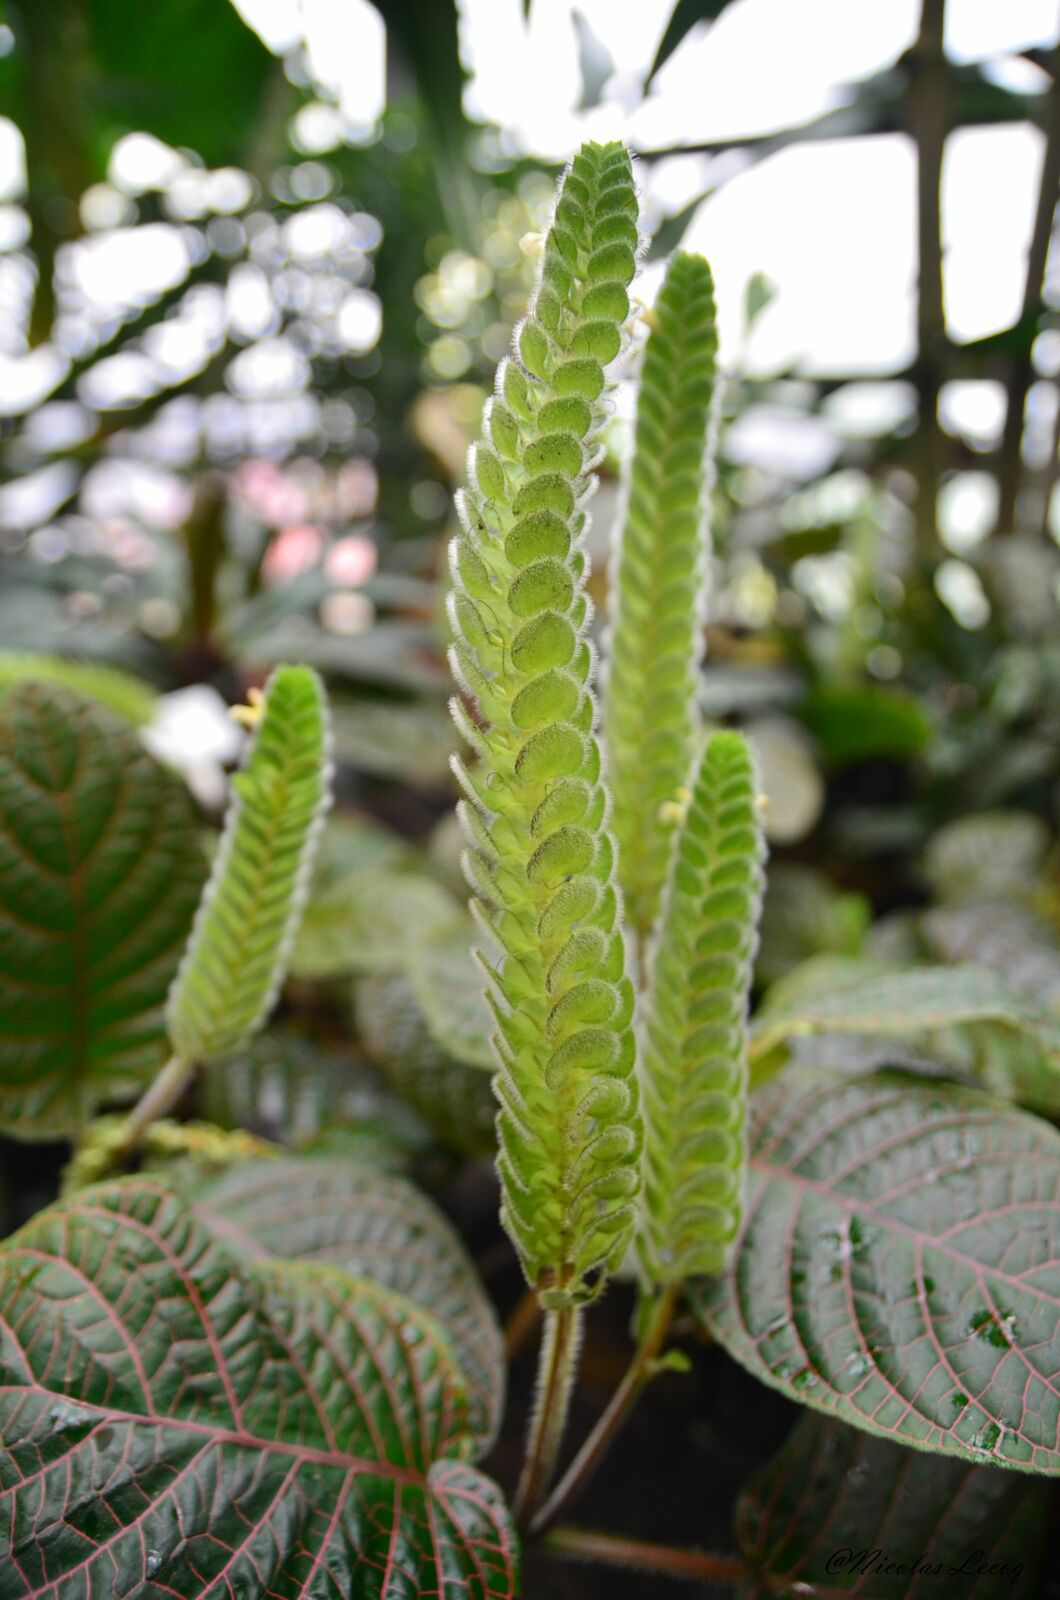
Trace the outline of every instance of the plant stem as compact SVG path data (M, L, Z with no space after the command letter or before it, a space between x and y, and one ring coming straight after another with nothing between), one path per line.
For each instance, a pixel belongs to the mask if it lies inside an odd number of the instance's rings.
M943 47L945 0L921 0L920 33L910 56L912 75L908 99L911 128L917 151L918 294L917 305L918 349L915 381L918 393L919 418L916 445L917 503L916 507L917 547L922 561L933 562L936 548L936 499L942 460L942 439L937 415L946 341L943 288L940 200L941 169L948 126L948 66Z
M527 1527L552 1479L566 1423L577 1364L582 1314L581 1307L568 1306L546 1312L539 1361L537 1396L523 1469L513 1505L517 1526Z
M561 1527L550 1532L542 1542L542 1548L562 1556L635 1568L658 1575L728 1584L736 1584L745 1574L744 1564L739 1558L712 1554L689 1549L681 1549L573 1527Z
M677 1285L666 1288L654 1307L650 1319L629 1367L606 1408L558 1484L530 1524L532 1532L544 1532L586 1487L623 1426L643 1389L652 1376L652 1365L660 1353L672 1320L677 1296Z
M511 1314L504 1327L505 1352L509 1363L519 1354L537 1326L541 1318L541 1310L536 1294L532 1289L528 1289Z
M194 1074L196 1064L174 1055L165 1065L129 1114L118 1156L121 1161L126 1161L137 1152L150 1125L166 1114L175 1105Z

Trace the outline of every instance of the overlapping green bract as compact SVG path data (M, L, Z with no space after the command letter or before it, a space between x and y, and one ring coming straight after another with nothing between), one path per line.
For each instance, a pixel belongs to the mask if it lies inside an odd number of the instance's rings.
M467 796L461 811L470 844L466 865L478 910L505 952L497 968L485 958L495 1013L503 1215L528 1275L553 1305L587 1296L594 1273L621 1258L632 1229L639 1143L630 985L624 974L624 953L599 747L594 736L593 654L584 634L588 619L583 503L598 454L606 367L621 349L637 243L637 207L629 157L620 145L585 145L564 177L545 245L539 286L516 342L520 360L503 363L481 443L472 452L471 485L460 506L463 530L452 547L453 672L480 707L481 729L455 701L453 716L481 759L481 769L457 771Z
M694 1274L719 1272L739 1225L743 1188L747 1005L762 890L763 834L758 820L755 772L749 748L741 734L723 731L712 736L704 749L672 864L656 951L642 1062L646 1166L644 1212L638 1243L644 1273L653 1285L677 1283Z
M202 900L188 948L168 999L167 1020L174 1051L185 1060L204 1060L237 1046L264 1023L275 999L304 902L317 832L329 798L329 740L324 692L318 676L306 667L283 666L274 670L267 685L261 719L242 772L234 780L235 792L212 875Z
M613 819L628 920L643 940L655 923L666 873L674 822L665 809L687 780L694 756L696 675L702 629L702 598L707 541L706 491L709 486L706 446L715 382L716 325L712 275L705 259L680 253L673 259L656 303L640 379L635 444L613 594L614 619L609 648L605 718Z

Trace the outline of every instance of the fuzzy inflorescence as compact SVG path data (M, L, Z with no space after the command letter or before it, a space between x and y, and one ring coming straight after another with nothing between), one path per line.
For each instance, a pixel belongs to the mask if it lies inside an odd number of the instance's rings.
M640 376L635 437L625 511L616 553L613 616L608 652L605 721L614 827L628 921L644 945L657 917L673 834L675 793L687 782L694 754L697 667L700 649L707 540L708 442L715 386L716 326L712 273L703 257L679 253L672 261L654 308Z
M233 1049L263 1026L276 1000L305 900L316 843L330 799L330 734L323 685L315 672L303 666L280 666L270 676L243 769L235 777L224 832L183 960L167 1000L167 1023L174 1052L185 1061L203 1061Z
M459 508L463 530L452 545L452 665L461 687L477 705L478 721L456 700L453 714L479 759L468 769L458 762L473 905L501 951L496 964L482 952L496 1024L498 1127L503 1218L530 1280L554 1307L584 1299L624 1253L633 1228L640 1144L631 986L627 977L596 722L583 533L605 409L606 369L623 347L638 242L636 197L629 156L620 145L584 145L561 181L554 217L545 239L538 287L515 343L516 357L503 363Z
M745 1163L746 1061L747 1008L762 892L764 841L758 810L754 763L746 739L733 731L711 735L699 760L686 816L679 832L665 892L644 1035L642 1070L645 1129L645 1185L638 1248L645 1277L654 1286L679 1283L692 1275L721 1271L740 1221Z

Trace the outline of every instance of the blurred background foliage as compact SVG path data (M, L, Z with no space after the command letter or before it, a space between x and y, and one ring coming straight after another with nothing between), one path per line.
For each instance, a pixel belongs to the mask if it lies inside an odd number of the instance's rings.
M141 724L153 752L183 769L208 814L216 814L241 737L223 711L279 659L307 660L325 672L335 708L342 807L300 945L294 985L354 977L364 1037L382 1010L417 1005L416 974L384 993L410 923L434 929L458 912L440 594L452 498L494 369L527 297L558 162L579 137L625 135L638 150L649 246L642 293L651 298L666 254L682 241L716 260L725 364L703 712L749 729L759 750L774 860L760 978L769 983L810 955L867 958L876 917L892 917L888 959L947 959L961 941L936 869L938 831L978 816L987 856L1023 817L1043 833L1034 871L972 897L977 906L1001 899L1056 972L1057 890L1050 888L1060 740L1059 258L1051 248L1060 154L1057 28L1052 4L971 0L643 0L635 7L588 0L160 0L141 26L121 0L1 0L0 34L0 688L29 671L70 678ZM593 524L594 590L602 611L630 402L623 384Z

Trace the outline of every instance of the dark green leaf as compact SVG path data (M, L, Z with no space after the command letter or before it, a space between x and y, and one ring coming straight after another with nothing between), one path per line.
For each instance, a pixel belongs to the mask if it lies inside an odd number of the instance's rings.
M445 786L449 779L449 761L452 751L452 729L443 704L426 700L409 703L376 701L337 696L332 703L336 755L348 765L377 777L398 779L420 786Z
M698 194L677 212L665 218L654 231L648 246L645 259L651 261L666 259L681 246L685 235L700 206L714 192L710 188Z
M433 1039L456 1061L492 1070L497 1065L491 1039L496 1026L485 997L485 977L472 949L476 942L481 943L481 935L468 920L417 945L411 956L408 969L414 995L422 1010Z
M136 727L151 722L155 703L154 692L140 680L115 668L75 658L7 651L0 653L0 696L19 683L28 680L61 684L97 702Z
M354 872L408 865L415 857L408 843L395 833L370 819L357 814L340 812L327 816L318 844L311 880L311 895L317 894Z
M418 942L450 923L459 912L458 903L438 882L421 873L383 869L352 871L309 899L292 953L290 971L297 978L320 981L348 974L390 970L402 965Z
M657 50L645 83L645 92L649 88L656 74L696 25L703 21L715 21L732 0L678 0Z
M980 1094L950 1087L924 1088L887 1075L850 1084L813 1071L785 1072L754 1098L747 1215L728 1274L699 1287L696 1303L714 1337L757 1377L803 1403L875 1433L918 1448L1050 1474L1060 1474L1060 1318L1060 1136L1053 1127Z
M584 111L592 109L600 104L604 88L615 71L614 63L609 52L597 36L581 10L574 6L572 10L572 19L577 35L582 91L577 109Z
M1048 1486L993 1467L932 1458L807 1412L777 1455L753 1478L740 1497L735 1520L741 1551L756 1576L755 1597L853 1594L880 1600L910 1600L934 1593L988 1600L1037 1596L1047 1523Z
M38 1217L0 1251L0 1487L9 1498L5 1541L0 1553L0 1593L12 1597L88 1593L197 1600L216 1595L369 1596L390 1600L477 1594L485 1600L516 1594L516 1542L498 1490L465 1462L471 1446L464 1386L448 1345L433 1319L399 1295L355 1279L337 1268L274 1262L243 1264L160 1183L138 1181L96 1187Z
M0 701L0 969L0 1125L25 1137L45 1138L72 1131L87 1119L98 1102L131 1097L153 1075L168 1054L161 1010L190 926L204 873L190 801L181 783L147 756L127 723L63 687L27 682L14 687Z
M393 1087L450 1148L467 1155L486 1155L494 1150L496 1104L489 1070L450 1059L431 1035L407 974L400 972L377 974L361 981L356 987L356 1013L362 1044Z
M1040 880L1049 843L1048 830L1039 818L1028 812L995 811L961 817L937 831L925 852L924 872L937 898L949 901L1011 898L1034 888Z
M843 893L825 875L798 863L778 862L772 865L767 876L756 970L760 982L772 983L802 962L818 954L858 955L872 911L867 900L860 894Z
M840 766L864 760L885 758L894 759L908 758L922 749L931 736L932 725L920 702L910 694L891 688L868 688L827 685L813 690L801 706L803 719L820 744L825 758L832 764Z
M504 1349L496 1317L458 1235L433 1203L404 1178L335 1158L280 1158L243 1162L197 1193L197 1213L234 1249L254 1257L265 1255L333 1265L399 1293L434 1316L451 1339L470 1391L470 1426L479 1439L479 1455L489 1446L500 1420L505 1384Z
M324 1137L343 1138L345 1147L356 1149L358 1161L373 1160L384 1166L400 1166L426 1140L426 1130L400 1099L388 1090L375 1071L348 1052L326 1051L293 1032L272 1029L233 1055L207 1065L199 1077L204 1112L212 1122L229 1129L249 1129L268 1139L302 1148L318 1145Z
M939 907L923 915L918 924L927 945L934 955L950 963L973 963L997 972L1013 991L1044 1008L1060 1011L1060 948L1048 924L1031 911L1011 901L984 901L975 903Z
M1060 1052L1060 1027L1056 1020L1010 989L996 973L973 967L922 966L899 970L884 970L868 962L821 956L803 964L773 987L755 1020L752 1054L765 1054L783 1040L826 1033L908 1035L960 1023L991 1020L1036 1037L1051 1056Z

